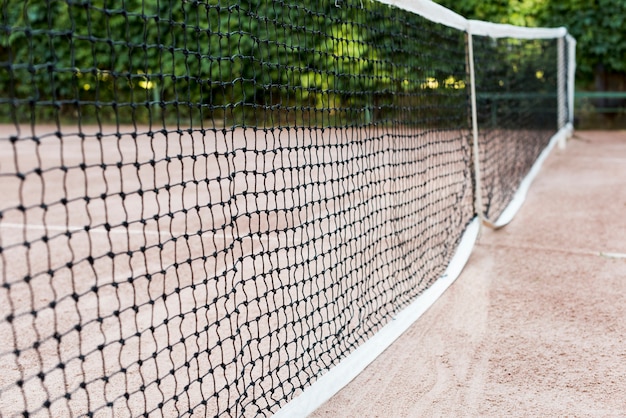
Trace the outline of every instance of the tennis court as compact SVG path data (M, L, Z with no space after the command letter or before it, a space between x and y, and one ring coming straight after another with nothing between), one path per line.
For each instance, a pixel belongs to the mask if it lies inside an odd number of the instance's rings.
M579 131L564 150L555 150L545 163L528 196L526 203L513 222L500 231L485 230L461 276L426 314L347 387L314 413L313 417L507 416L622 416L626 411L626 260L626 187L626 131Z
M306 416L347 383L427 310L458 276L471 253L481 224L501 228L519 211L530 184L551 150L573 133L576 41L565 28L527 28L470 20L430 1L221 1L29 2L9 0L0 12L3 25L0 33L0 320L0 414L10 416Z

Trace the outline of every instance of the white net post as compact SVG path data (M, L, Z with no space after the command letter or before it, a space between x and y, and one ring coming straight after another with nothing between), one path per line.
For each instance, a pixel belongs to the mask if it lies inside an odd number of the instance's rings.
M557 128L560 129L564 127L568 119L567 110L567 78L565 62L565 49L566 45L564 36L557 39L557 121ZM559 142L559 146L562 150L566 145L566 138L564 135Z
M567 81L568 107L569 105L568 114L568 121L572 126L573 130L574 118L574 111L575 89L575 82L576 60L576 41L569 33L566 37L568 52L567 56L568 60L567 67L568 74L567 75Z

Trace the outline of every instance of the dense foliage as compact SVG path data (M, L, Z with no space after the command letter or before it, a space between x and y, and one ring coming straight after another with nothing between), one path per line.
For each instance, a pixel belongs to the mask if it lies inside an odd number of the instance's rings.
M413 95L420 95L421 107L437 102L427 120L439 119L436 109L463 105L464 67L441 60L433 70L433 56L450 52L432 50L432 45L448 44L450 35L422 20L415 22L391 20L388 7L368 0L335 1L303 0L290 2L259 0L123 0L0 0L0 87L11 110L1 117L16 120L27 113L46 119L81 115L84 119L151 120L160 118L202 120L209 116L232 123L254 120L255 124L274 123L276 117L300 121L340 115L345 119L367 121L384 119L392 99L408 110L415 106ZM626 2L602 0L438 0L442 4L470 18L530 26L567 26L578 41L578 73L583 85L591 85L599 71L626 74ZM439 86L439 95L423 94L425 86ZM368 26L365 17L377 21L378 28ZM462 35L451 42L463 43ZM280 112L268 112L279 107Z
M546 4L541 20L547 24L567 26L569 30L578 41L577 58L580 75L589 82L593 74L602 71L615 74L619 74L626 80L626 2L610 0L552 0ZM622 86L626 90L626 83Z
M230 2L218 0L36 0L2 0L0 11L0 91L10 92L12 119L17 120L20 114L34 114L45 119L78 114L86 119L151 120L160 118L202 120L209 115L229 123L252 121L258 125L276 117L301 120L342 114L350 119L382 118L392 95L420 90L425 78L454 92L456 80L464 75L465 67L454 64L426 74L419 60L430 60L433 53L418 50L418 38L429 33L429 22L391 21L388 7L375 2L357 0L346 2L307 0L288 2L249 0ZM367 15L383 24L373 28L367 25ZM327 108L327 116L313 111ZM461 91L451 96L464 99ZM462 44L464 38L459 34L457 43ZM281 112L265 112L278 107Z

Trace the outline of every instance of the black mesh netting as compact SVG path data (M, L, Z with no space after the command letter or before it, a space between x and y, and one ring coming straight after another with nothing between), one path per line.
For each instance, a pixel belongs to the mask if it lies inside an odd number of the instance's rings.
M496 39L474 35L473 40L474 52L481 177L482 185L483 214L494 222L508 205L523 179L528 173L539 155L547 146L552 136L558 131L557 68L557 39L520 39L508 38Z
M479 211L488 219L497 220L553 134L571 118L567 93L568 45L564 40L495 39L473 36L482 208L475 210L469 83L466 33L374 1L263 0L249 1L99 0L6 0L0 4L0 332L0 416L270 416L377 332L443 274L468 224Z
M7 0L0 4L0 204L0 411L3 416L269 416L377 331L443 273L467 224L474 217L465 34L397 9L369 1L276 1ZM511 103L505 100L494 113L503 122ZM536 117L540 130L553 129L549 117ZM553 74L545 68L546 83Z

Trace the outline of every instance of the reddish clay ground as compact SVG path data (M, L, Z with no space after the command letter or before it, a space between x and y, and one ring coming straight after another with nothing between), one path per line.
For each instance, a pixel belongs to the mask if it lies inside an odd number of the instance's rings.
M626 221L626 131L602 132L583 131L570 141L565 150L555 149L532 186L525 205L510 225L498 232L484 231L463 274L430 310L392 346L349 385L314 413L314 417L337 417L524 416L615 417L626 416Z

